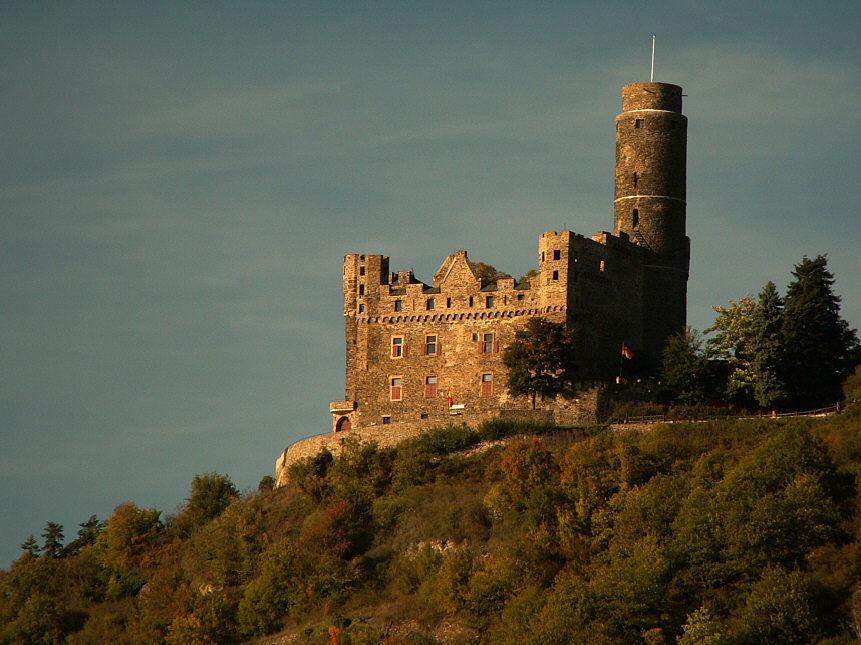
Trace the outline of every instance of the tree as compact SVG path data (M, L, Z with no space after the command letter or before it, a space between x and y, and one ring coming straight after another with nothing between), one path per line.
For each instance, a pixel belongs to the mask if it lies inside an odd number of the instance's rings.
M784 346L781 328L783 324L783 303L773 282L769 281L758 296L758 301L751 318L751 338L750 347L754 397L760 406L770 406L785 398L786 390L782 372Z
M238 497L238 492L228 476L212 472L201 475L195 475L191 484L191 490L181 520L193 528L205 524L217 516Z
M753 366L752 337L753 333L752 324L757 305L749 295L734 301L730 301L730 308L711 307L718 314L712 327L704 331L707 333L716 332L715 336L707 341L708 356L722 359L726 361L730 371L724 394L729 399L748 399L752 397L755 386L755 379Z
M671 336L663 352L661 375L666 384L677 392L679 401L689 404L703 402L706 398L706 385L708 364L702 348L703 343L699 332L691 327L687 326L682 330Z
M33 535L30 535L26 541L20 545L20 548L34 557L38 556L40 552L40 549Z
M478 278L480 279L483 285L492 284L496 283L500 279L504 279L512 277L509 274L499 271L492 265L481 262L473 262L472 265L473 270Z
M794 281L790 283L786 296L782 329L784 342L787 350L785 363L788 391L792 404L799 409L818 407L841 399L841 384L849 369L854 366L851 361L858 344L856 334L840 316L840 298L833 293L834 277L827 269L827 256L820 255L811 260L805 256L793 271Z
M73 556L78 554L85 546L94 544L99 532L101 525L96 515L91 515L86 522L79 524L80 528L77 534L77 538L71 542L66 546L64 551L67 556Z
M42 536L45 540L42 550L44 555L51 558L58 558L63 556L63 541L64 537L62 525L49 521L46 526Z
M564 323L554 323L538 317L529 320L524 328L516 332L515 341L503 351L503 363L508 369L506 386L513 396L527 395L531 397L533 410L538 394L544 399L552 398L573 385L575 364L575 335L573 330L568 329Z

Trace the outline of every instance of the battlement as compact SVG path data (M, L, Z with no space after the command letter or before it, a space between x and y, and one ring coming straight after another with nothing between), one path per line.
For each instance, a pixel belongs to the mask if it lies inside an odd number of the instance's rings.
M645 361L658 357L668 336L684 326L689 240L685 234L685 167L687 120L681 113L681 87L662 83L638 83L623 87L623 111L616 119L616 177L613 231L601 231L590 237L571 231L545 231L538 236L538 273L522 283L512 278L480 279L465 249L448 254L428 285L408 270L390 271L387 255L349 254L344 257L343 279L346 350L345 398L330 405L334 430L373 431L388 427L411 428L485 417L528 408L532 403L511 397L505 386L506 371L501 355L530 318L537 316L566 325L576 332L578 377L585 379L613 379L618 373L622 342ZM558 400L545 404L554 411L568 403Z

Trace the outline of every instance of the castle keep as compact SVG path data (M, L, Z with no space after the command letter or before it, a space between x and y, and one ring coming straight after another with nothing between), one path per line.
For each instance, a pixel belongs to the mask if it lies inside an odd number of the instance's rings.
M464 250L449 254L429 285L418 280L411 271L391 271L387 256L350 254L344 258L343 284L346 337L346 399L330 403L334 430L360 429L391 424L424 425L450 422L454 413L469 421L531 406L525 399L513 400L506 391L501 351L514 340L515 332L535 315L566 324L577 331L579 373L583 379L611 379L618 371L623 342L642 358L656 361L668 337L685 326L689 247L686 231L686 118L682 113L682 88L663 83L636 83L622 88L622 111L616 119L616 153L613 233L603 231L589 238L570 231L544 232L538 238L538 274L522 283L510 278L482 282ZM561 423L579 414L576 403L558 402L550 406Z

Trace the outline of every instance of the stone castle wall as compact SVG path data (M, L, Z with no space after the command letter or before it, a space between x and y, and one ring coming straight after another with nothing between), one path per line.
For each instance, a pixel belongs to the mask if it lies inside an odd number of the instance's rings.
M529 319L536 315L575 329L579 378L611 380L619 374L623 342L647 364L656 365L668 337L685 326L690 241L686 234L686 165L687 119L682 113L682 89L674 84L640 82L623 87L622 113L616 118L616 159L613 233L602 231L590 238L568 231L542 233L538 241L538 274L521 284L510 278L489 282L478 278L464 250L449 255L428 285L408 271L390 272L387 256L351 254L344 257L343 278L346 353L345 399L330 404L334 434L302 441L281 456L288 460L324 445L335 445L343 433L359 432L367 439L401 438L452 420L452 411L469 423L497 415L513 415L530 410L531 401L511 397L506 390L502 353ZM599 417L601 402L597 396L569 402L559 400L543 407L561 424L581 423Z

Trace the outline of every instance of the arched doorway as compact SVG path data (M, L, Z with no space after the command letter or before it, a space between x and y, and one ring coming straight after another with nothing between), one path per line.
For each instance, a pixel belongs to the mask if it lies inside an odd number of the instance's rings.
M338 421L336 425L335 432L343 432L351 430L351 423L349 417L343 415Z

